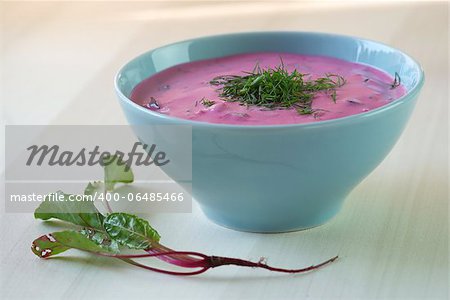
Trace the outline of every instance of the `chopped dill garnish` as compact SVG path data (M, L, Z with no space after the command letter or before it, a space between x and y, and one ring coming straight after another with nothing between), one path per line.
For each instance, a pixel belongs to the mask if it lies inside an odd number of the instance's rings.
M396 71L395 73L394 80L392 84L391 85L391 89L393 89L399 86L400 86L401 82L401 79L398 73Z
M308 115L314 113L314 110L312 108L308 107L300 107L296 109L299 114L302 115Z
M215 104L215 101L210 100L204 97L200 100L200 103L204 105L205 107L209 107Z
M334 103L336 103L336 99L337 95L336 96L336 91L334 88L331 92L331 97Z
M300 73L295 68L291 73L286 69L282 61L280 65L274 68L262 69L257 63L252 72L245 72L244 76L234 75L225 75L216 77L211 80L210 85L219 86L220 96L223 100L233 102L240 102L241 105L251 105L260 106L267 109L277 109L296 108L298 113L304 115L313 114L312 104L314 96L318 92L329 92L333 102L336 102L336 88L340 87L345 84L345 80L342 76L334 74L325 74L325 76L314 80L305 80L305 74Z

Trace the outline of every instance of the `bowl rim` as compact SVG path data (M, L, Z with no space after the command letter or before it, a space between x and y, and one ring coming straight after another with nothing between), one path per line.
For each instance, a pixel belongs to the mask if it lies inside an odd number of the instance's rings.
M247 32L241 32L210 35L187 39L167 44L151 49L140 54L129 60L119 68L114 77L114 87L121 101L134 108L153 117L168 121L172 121L178 125L185 125L194 127L211 127L229 129L266 129L273 128L277 129L290 128L306 128L319 127L359 121L374 116L381 114L384 112L405 104L408 100L412 100L420 91L424 83L425 77L424 71L421 65L412 57L403 51L381 42L373 40L350 35L310 31L249 31ZM400 53L412 61L416 66L419 71L419 79L407 93L401 97L396 99L390 103L369 111L338 118L313 122L285 124L250 125L240 124L214 123L185 119L164 114L159 113L148 109L134 102L122 92L119 86L119 80L121 75L130 63L157 50L185 43L213 38L236 36L255 35L280 34L290 34L313 35L329 37L347 38L380 45L391 49Z

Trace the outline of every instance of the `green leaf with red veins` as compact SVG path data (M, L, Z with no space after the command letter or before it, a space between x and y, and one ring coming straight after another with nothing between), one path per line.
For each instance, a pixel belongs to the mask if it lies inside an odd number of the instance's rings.
M124 245L132 249L147 249L151 248L153 242L159 242L160 236L157 231L150 226L149 222L134 215L123 213L113 213L104 218L103 226L106 231L112 240L116 240L119 244Z
M46 196L44 200L35 211L34 216L37 219L47 220L52 219L57 219L81 226L101 230L103 230L102 224L104 217L97 209L94 204L94 201L71 201L70 198L71 195L63 193L61 190L55 193L57 197L61 197L64 201L52 201L50 195Z
M31 248L34 254L42 258L45 258L56 255L70 249L70 247L68 247L56 241L52 235L48 234L49 235L44 235L39 237L32 242L32 246Z
M104 248L107 248L110 252L119 253L120 251L119 247L119 243L116 241L111 239L111 238L105 231L101 231L93 230L89 228L84 228L79 232L89 238L90 240Z
M106 253L111 254L116 253L108 247L100 245L93 241L88 237L80 232L72 231L63 231L59 232L56 232L42 236L33 241L32 245L32 249L33 253L42 258L45 258L59 254L70 249L76 249L96 253Z

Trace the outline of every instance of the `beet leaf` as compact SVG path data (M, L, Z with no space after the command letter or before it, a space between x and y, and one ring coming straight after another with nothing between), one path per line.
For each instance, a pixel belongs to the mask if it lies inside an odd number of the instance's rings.
M74 231L59 231L61 232L56 232L45 235L42 236L33 241L32 248L33 253L37 255L42 258L47 258L63 252L70 249L76 249L93 253L101 254L102 253L115 253L107 246L103 246L96 243L84 234L80 232Z
M113 240L117 241L120 244L126 246L131 249L144 250L152 247L152 242L159 242L160 236L157 231L150 226L149 222L134 215L123 213L112 213L105 218L103 224L105 230Z
M104 181L107 191L112 191L114 188L116 183L132 183L134 180L134 175L130 167L123 162L118 156L113 156L103 161L104 165Z
M69 201L69 194L65 194L61 191L59 191L54 194L64 198L64 201L51 201L51 195L46 196L39 206L35 211L34 216L37 219L48 220L54 218L84 227L87 227L95 229L103 229L103 221L104 217L96 208L93 201Z
M35 218L45 220L56 219L70 223L79 227L77 230L69 230L57 232L41 236L33 241L32 246L33 253L42 258L47 258L61 253L71 249L76 249L98 255L119 259L129 264L148 270L171 275L195 275L203 273L210 269L227 265L256 268L261 268L271 271L289 273L300 273L315 270L336 260L337 256L319 264L300 269L288 269L272 267L266 264L264 258L256 262L231 257L209 256L202 253L187 251L175 251L160 244L160 236L156 230L152 228L148 221L131 214L113 212L106 201L105 203L110 213L105 215L99 212L93 201L70 201L70 195L59 191L55 194L66 201L52 201L49 194L35 211ZM93 195L99 193L105 194L113 190L116 183L131 183L135 177L132 172L118 157L114 156L109 164L105 165L105 183L97 182L89 183L84 192L85 195ZM181 268L187 271L176 271L161 269L139 263L132 259L145 257L155 257L167 263ZM123 254L121 249L132 250L142 250L137 253Z

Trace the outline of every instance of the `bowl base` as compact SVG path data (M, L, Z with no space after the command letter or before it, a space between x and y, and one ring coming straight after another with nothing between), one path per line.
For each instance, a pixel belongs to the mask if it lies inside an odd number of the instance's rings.
M225 228L243 232L258 233L285 233L305 230L320 226L328 222L336 216L341 209L341 204L338 207L332 210L328 210L322 214L314 216L314 221L301 219L280 224L275 225L266 223L252 223L247 221L237 220L232 217L226 216L222 213L217 213L209 209L202 207L202 211L207 218L214 223Z

